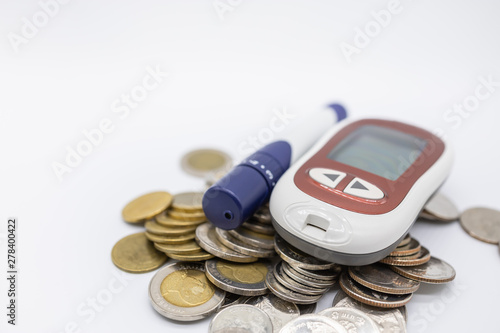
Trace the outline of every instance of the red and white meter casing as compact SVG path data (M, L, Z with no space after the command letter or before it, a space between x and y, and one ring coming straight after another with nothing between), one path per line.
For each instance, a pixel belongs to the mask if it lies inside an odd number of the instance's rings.
M274 226L279 235L298 249L321 259L346 265L366 265L380 260L393 251L408 232L425 204L446 179L451 169L453 158L451 148L439 138L426 130L400 122L376 119L363 119L356 121L345 121L335 126L328 132L303 156L287 170L278 182L271 195L270 208Z

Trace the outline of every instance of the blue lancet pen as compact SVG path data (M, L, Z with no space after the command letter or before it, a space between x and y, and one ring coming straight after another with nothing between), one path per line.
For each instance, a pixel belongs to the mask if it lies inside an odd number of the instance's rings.
M293 131L287 133L285 137L281 140L270 143L249 156L218 181L205 192L202 203L204 212L208 220L221 229L229 230L237 228L252 215L264 203L269 200L272 190L279 179L292 163L305 153L322 135L336 123L347 117L346 109L341 104L330 104L326 110L313 114L303 122Z

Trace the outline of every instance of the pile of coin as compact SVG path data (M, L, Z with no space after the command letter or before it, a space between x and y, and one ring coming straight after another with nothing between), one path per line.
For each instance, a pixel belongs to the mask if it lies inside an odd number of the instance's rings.
M127 223L144 224L146 231L126 237L118 241L112 251L112 259L116 266L127 272L140 273L151 271L161 266L166 261L167 256L173 259L188 261L196 261L209 259L213 256L202 249L194 239L196 227L207 221L202 209L202 193L194 192L179 193L173 196L167 192L153 192L141 196L128 203L122 210L122 217Z
M321 260L307 254L297 249L285 241L277 234L274 240L274 248L282 260L275 264L272 271L267 276L265 281L267 286L272 293L281 299L298 304L314 304L325 294L327 290L335 284L338 279L341 269L339 265Z

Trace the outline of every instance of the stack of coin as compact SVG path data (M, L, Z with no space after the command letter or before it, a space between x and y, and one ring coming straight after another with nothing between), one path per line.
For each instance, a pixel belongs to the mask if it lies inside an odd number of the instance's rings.
M345 293L356 300L367 305L383 308L395 308L403 306L411 300L413 294L419 287L421 282L438 284L439 283L446 283L453 280L456 274L452 266L441 260L431 256L428 250L415 239L408 235L391 254L377 263L371 265L346 267L340 278L340 286Z
M270 291L278 297L286 301L298 304L311 304L316 303L329 288L334 285L338 278L341 268L339 265L321 260L306 254L287 243L277 234L274 240L274 248L282 260L273 266L273 270L269 272L266 278L266 284Z
M210 259L214 256L202 249L194 239L196 230L198 226L206 222L206 217L202 208L202 201L203 193L191 192L187 192L178 194L174 196L170 207L155 217L155 221L148 221L145 225L147 231L146 235L150 240L154 242L156 248L165 253L171 258L184 261L197 261Z
M210 223L206 223L198 226L196 230L196 241L200 247L212 255L228 261L243 263L255 262L260 258L271 258L275 256L273 236L275 230L270 223L270 214L268 214L269 218L269 222L256 222L256 219L261 216L263 210L268 212L268 208L265 207L258 211L254 217L243 226L234 230L225 230L215 227ZM257 225L257 229L252 227ZM265 229L261 228L265 225Z

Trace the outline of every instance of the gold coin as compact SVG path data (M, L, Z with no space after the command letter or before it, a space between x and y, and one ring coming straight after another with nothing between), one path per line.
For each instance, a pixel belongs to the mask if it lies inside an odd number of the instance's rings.
M169 244L173 245L178 244L182 244L194 239L195 237L195 233L191 233L177 236L164 236L148 233L150 232L145 232L146 237L151 241L155 243L164 244Z
M155 235L169 236L173 236L186 234L194 232L196 230L196 226L180 227L168 227L164 226L152 221L148 221L145 225L146 230L150 233L157 234Z
M181 212L196 213L203 212L202 203L203 193L199 192L187 192L174 195L172 203L172 209Z
M122 212L122 216L125 221L131 223L137 223L153 217L158 214L167 209L170 205L172 201L172 195L166 192L153 192L141 196L135 199L130 202L123 208Z
M168 257L178 260L183 261L199 261L206 260L210 259L214 257L213 255L203 250L199 250L201 251L189 254L184 254L166 253Z
M132 273L143 273L151 271L158 268L167 260L167 256L163 253L155 249L153 245L146 237L144 232L141 232L127 236L118 241L113 248L111 255L113 263L119 268L124 271Z
M181 164L184 171L192 175L203 178L208 176L209 174L216 173L222 170L227 170L231 167L232 163L231 159L229 155L221 151L213 149L197 149L186 154L182 157Z
M166 301L174 305L182 308L199 306L210 300L215 293L215 288L211 282L207 278L204 272L200 270L190 269L175 271L167 275L160 285L160 290L161 294Z
M219 272L225 277L231 280L235 281L239 283L252 284L263 282L268 272L268 267L261 262L249 263L245 264L229 262L222 261L218 261L216 265Z
M167 215L167 211L165 211L156 216L156 222L157 222L161 225L169 227L178 227L193 226L197 226L205 222L206 222L206 218L202 221L184 221L172 218Z
M172 245L173 244L167 244L155 243L154 245L156 249L162 252L168 253L179 254L189 254L198 252L202 249L201 248L197 243L196 241L192 240L185 243Z
M198 222L202 222L206 221L206 217L204 213L202 212L192 213L180 212L173 210L169 210L167 213L168 216L174 219L177 219L183 221Z

